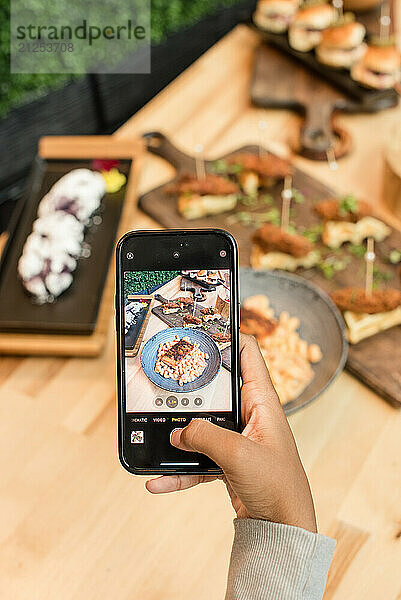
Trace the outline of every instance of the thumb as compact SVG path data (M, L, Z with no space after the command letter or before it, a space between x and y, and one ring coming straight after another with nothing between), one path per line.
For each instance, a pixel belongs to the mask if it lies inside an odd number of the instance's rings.
M232 470L236 458L241 454L243 447L247 441L244 437L237 433L225 428L216 425L206 420L200 419L194 419L184 428L173 431L170 441L172 445L182 450L199 452L206 455L225 471Z

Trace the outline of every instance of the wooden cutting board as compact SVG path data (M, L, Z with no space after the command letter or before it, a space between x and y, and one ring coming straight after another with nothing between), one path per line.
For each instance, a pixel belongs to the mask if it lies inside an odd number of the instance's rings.
M326 160L326 150L334 145L335 153L338 158L348 153L352 145L351 136L344 130L335 125L334 112L373 112L397 105L398 95L394 90L376 91L364 89L352 80L344 70L337 70L322 66L311 53L294 52L288 45L286 36L270 34L263 34L264 38L281 49L274 48L271 44L262 44L256 51L250 87L250 98L255 105L266 108L290 109L302 114L305 119L300 133L299 146L296 150L310 159Z
M162 305L158 305L152 309L152 313L158 317L170 327L184 327L183 315L186 314L181 311L177 313L163 314ZM204 325L208 334L221 333L225 330L224 324L216 321L211 321ZM230 346L225 345L221 350L222 364L227 370L231 370L231 353ZM202 312L201 314L202 304L196 303L194 310L192 306L187 312L187 314L191 314L198 318L202 318ZM168 301L157 293L155 299L163 302Z
M401 407L401 325L350 347L347 366L350 371L394 406ZM232 212L190 221L184 219L177 211L175 197L169 196L164 192L165 184L148 192L139 199L139 207L165 227L192 228L216 227L226 229L234 235L240 248L240 264L248 267L250 263L251 239L255 226L246 226L239 222L235 222L239 213L249 212L249 207L239 206ZM314 201L335 195L334 191L297 168L294 168L293 186L304 195L304 202L299 204L293 203L294 215L292 219L297 227L301 226L308 227L319 224L320 220L313 210ZM340 287L351 285L363 285L364 277L364 259L349 255L350 261L346 270L337 272L332 279L326 279L319 269L297 270L298 274L312 281L328 293ZM177 169L176 178L184 172L195 173L195 159L178 149L160 132L153 132L144 135L149 151L169 161ZM393 229L390 237L376 247L377 258L376 265L381 271L393 275L391 286L401 289L401 281L396 267L385 262L390 249L401 248L401 233ZM280 194L283 186L280 184L268 191L275 204L256 211L262 212L275 207L280 210L281 205ZM257 146L248 146L234 151L243 151L258 152ZM206 170L212 170L215 161L205 161Z
M114 249L112 249L108 261L108 269L101 296L97 318L93 333L86 335L65 333L61 334L48 333L4 332L0 333L0 354L67 356L84 356L89 357L98 356L103 350L110 327L110 320L113 308L114 286ZM40 138L39 146L39 158L53 160L102 158L107 159L132 159L124 201L115 236L116 240L129 229L136 204L137 197L136 193L143 152L143 142L139 139L118 140L110 136L56 136ZM0 250L5 252L8 245L4 245ZM79 302L75 310L80 310ZM27 295L26 302L31 302ZM73 286L70 293L73 294Z

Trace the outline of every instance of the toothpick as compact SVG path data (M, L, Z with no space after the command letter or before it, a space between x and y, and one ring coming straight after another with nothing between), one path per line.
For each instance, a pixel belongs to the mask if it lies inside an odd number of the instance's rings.
M265 152L264 147L264 135L267 128L267 122L263 120L259 120L258 125L259 143L258 146L259 158L261 158Z
M333 0L333 6L336 10L337 14L337 20L338 20L342 19L343 15L343 0Z
M380 40L383 41L388 40L390 33L391 20L390 13L390 8L389 3L386 1L382 3L381 7L379 23L380 23Z
M204 179L205 177L205 164L204 159L202 154L203 152L203 145L198 143L195 147L195 152L196 170L197 178L200 179Z
M281 193L282 201L281 224L281 229L286 230L288 229L290 208L292 197L292 176L286 176L285 178L284 187Z
M374 240L371 236L367 240L367 252L365 253L366 269L365 292L366 296L370 297L372 295L373 287L373 271L375 258L374 245Z
M193 311L192 316L195 316L196 303L197 301L195 297L194 298Z
M329 167L330 170L335 171L338 169L338 164L336 160L335 153L333 148L331 145L331 147L327 149L326 154Z

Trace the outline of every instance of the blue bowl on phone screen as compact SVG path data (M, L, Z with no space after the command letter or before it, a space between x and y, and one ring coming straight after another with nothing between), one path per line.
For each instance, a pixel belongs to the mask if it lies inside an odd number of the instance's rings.
M179 392L186 393L196 391L212 382L217 375L221 367L222 360L220 351L217 345L211 337L202 331L194 329L179 327L174 327L160 331L147 341L142 350L140 360L144 372L151 382L160 388L169 391L179 393ZM206 366L202 374L193 381L185 384L181 385L175 380L166 378L160 374L155 372L155 366L157 359L157 353L160 345L177 338L188 337L192 343L198 343L201 351L207 353L209 358L206 362Z

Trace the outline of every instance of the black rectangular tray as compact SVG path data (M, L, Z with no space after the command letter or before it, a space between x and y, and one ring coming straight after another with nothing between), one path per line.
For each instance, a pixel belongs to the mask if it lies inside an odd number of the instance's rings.
M151 303L152 299L146 299L146 306L143 307L138 315L138 317L134 324L133 323L125 335L125 350L132 351L134 348L137 341L143 325L150 308ZM140 301L139 300L130 300L133 301Z
M36 156L24 195L18 205L11 225L9 238L1 257L0 266L0 331L22 333L71 334L89 335L94 331L103 290L113 252L125 196L126 185L118 192L104 195L98 212L102 219L100 225L93 225L85 232L85 242L90 245L91 253L89 258L79 258L72 285L54 303L39 305L34 303L23 287L17 273L17 266L26 239L32 229L32 224L36 217L39 202L57 180L72 169L79 168L91 168L91 160L81 159L43 159ZM118 167L128 178L132 160L122 158Z
M374 112L388 108L397 105L399 96L394 89L382 90L377 90L366 88L360 85L352 79L348 70L341 68L337 69L323 64L318 61L313 50L308 52L300 52L292 48L289 43L287 33L276 34L262 30L252 22L247 24L253 29L259 33L264 41L281 50L312 70L344 92L356 103L354 110L357 109L362 112Z

